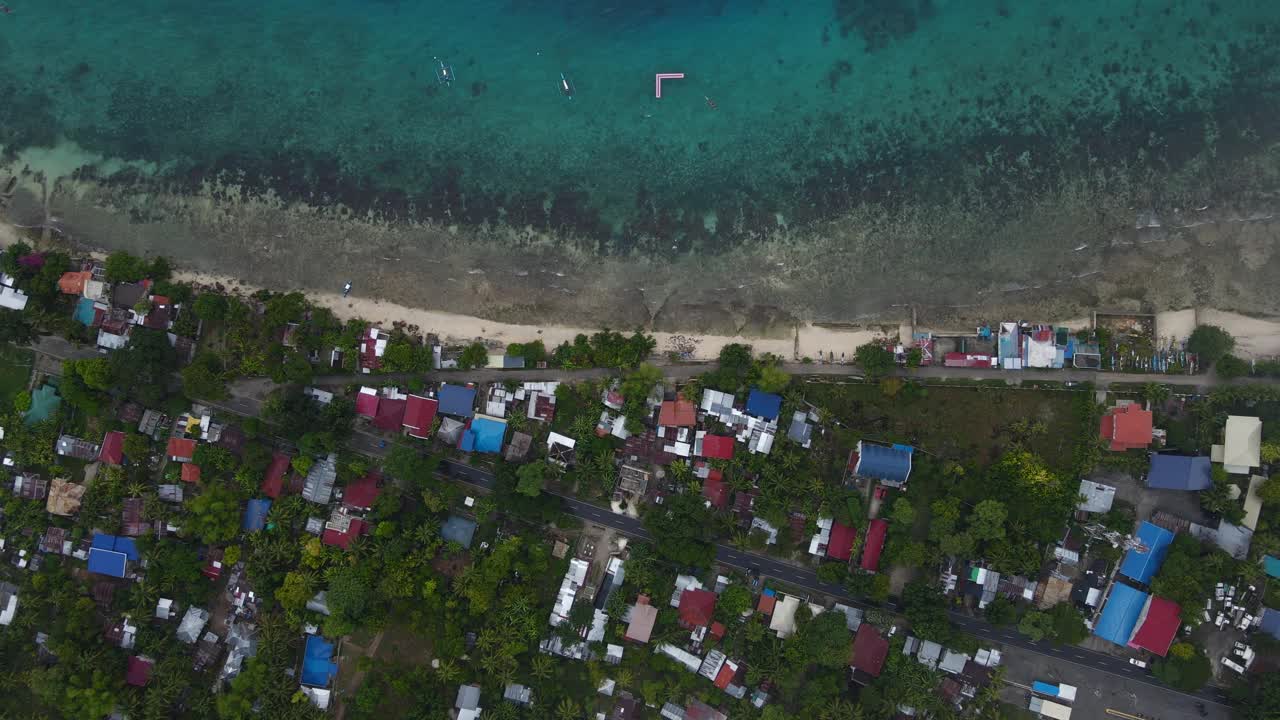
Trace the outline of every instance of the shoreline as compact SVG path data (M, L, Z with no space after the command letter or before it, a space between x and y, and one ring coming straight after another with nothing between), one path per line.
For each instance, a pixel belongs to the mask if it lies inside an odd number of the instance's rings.
M542 340L548 350L581 334L593 334L604 327L503 322L465 314L406 305L377 297L356 295L345 297L338 293L291 287L273 290L302 292L312 302L333 312L341 320L361 319L385 327L399 325L416 328L419 334L435 333L446 343L467 343L479 340L492 347ZM909 339L913 331L929 331L939 334L958 332L953 323L932 328L927 319L913 326L908 318L902 322L835 323L827 322L795 322L789 335L713 334L692 330L682 333L646 329L657 341L656 352L663 353L693 344L692 360L713 360L724 346L733 343L750 344L757 353L771 353L788 360L811 358L816 362L841 362L851 362L856 347L876 339L896 336L900 340ZM1186 338L1198 323L1220 325L1236 339L1236 354L1244 359L1280 358L1280 318L1269 319L1211 308L1185 308L1155 312L1155 337ZM181 268L181 258L168 258L174 263L173 280L200 286L220 286L226 291L246 296L267 288L230 276ZM1033 322L1046 322L1075 329L1087 327L1091 319L1076 317L1067 319L1018 318ZM0 247L6 248L23 238L13 224L0 225ZM107 254L99 250L87 254L102 260ZM625 333L631 329L612 328Z

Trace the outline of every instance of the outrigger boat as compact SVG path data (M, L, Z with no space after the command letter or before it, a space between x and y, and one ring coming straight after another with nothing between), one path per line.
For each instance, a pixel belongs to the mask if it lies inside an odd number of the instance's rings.
M454 73L451 66L447 64L442 60L435 58L438 64L436 71L437 78L441 85L451 86L454 79Z

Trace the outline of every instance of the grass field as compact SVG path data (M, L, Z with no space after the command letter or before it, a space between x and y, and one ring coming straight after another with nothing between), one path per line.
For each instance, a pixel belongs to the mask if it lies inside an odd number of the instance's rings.
M1072 409L1073 393L1048 390L1003 389L990 387L901 387L891 396L878 384L836 384L810 383L803 388L806 400L829 411L840 426L836 433L852 447L859 439L907 444L937 459L984 466L996 460L1004 449L1018 441L1041 456L1053 469L1069 468L1077 434L1076 419Z
M13 399L17 393L26 390L31 373L34 355L32 351L17 347L11 344L0 344L0 411L6 412L12 409Z

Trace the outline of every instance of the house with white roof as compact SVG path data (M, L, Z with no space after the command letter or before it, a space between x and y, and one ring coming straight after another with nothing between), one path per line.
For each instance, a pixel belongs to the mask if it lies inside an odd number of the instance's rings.
M1262 422L1260 418L1234 415L1227 418L1224 433L1224 443L1220 445L1213 445L1211 451L1212 462L1221 462L1227 473L1234 474L1249 474L1252 468L1259 467L1261 462L1260 454L1262 435Z

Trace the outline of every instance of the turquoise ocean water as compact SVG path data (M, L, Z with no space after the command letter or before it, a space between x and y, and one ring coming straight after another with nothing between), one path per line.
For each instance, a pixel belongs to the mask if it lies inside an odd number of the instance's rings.
M452 3L408 0L6 0L13 13L0 16L0 141L8 152L69 141L100 155L155 163L155 180L180 189L220 176L300 200L466 223L500 220L585 234L606 251L652 250L674 238L711 245L739 241L755 228L831 216L853 202L943 193L994 166L1044 170L1046 179L1071 163L1159 161L1173 168L1211 142L1264 141L1275 133L1280 57L1280 4L1274 0L798 0L464 0ZM455 72L452 87L437 82L434 57L446 60ZM654 98L655 72L686 73ZM559 91L562 72L575 86L572 99Z

